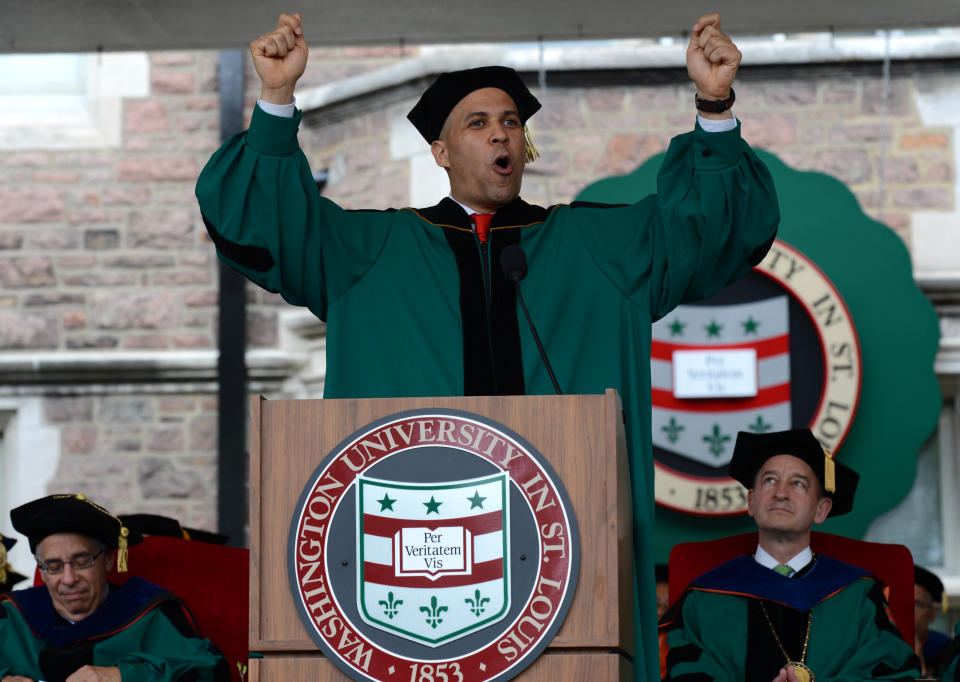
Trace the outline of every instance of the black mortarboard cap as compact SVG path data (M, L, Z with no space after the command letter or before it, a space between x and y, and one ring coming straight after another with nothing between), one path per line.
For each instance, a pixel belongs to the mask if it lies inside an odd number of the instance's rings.
M941 580L934 573L918 565L915 565L915 583L926 589L935 603L941 603L943 598L944 586Z
M98 540L109 548L118 550L118 571L126 571L126 547L140 543L143 538L137 531L129 529L115 516L81 494L57 494L38 499L11 510L10 517L15 529L27 537L31 551L35 554L37 545L47 536L58 533L77 533Z
M753 488L757 472L769 458L779 455L792 455L806 462L817 476L826 495L833 500L829 516L842 515L852 510L859 477L854 470L838 461L824 448L808 428L758 434L750 432L739 432L729 467L730 475L749 489Z
M0 534L0 594L6 593L15 584L25 579L22 575L13 571L12 567L7 560L7 552L16 544L17 540L13 538L9 538Z
M410 112L407 117L429 144L438 139L442 128L449 114L462 99L475 90L489 87L498 88L506 92L515 102L522 124L541 108L540 103L530 91L514 69L501 66L487 66L465 70L443 73L430 85Z
M221 545L225 545L229 539L227 535L181 526L177 519L155 514L138 513L138 514L121 515L117 517L128 527L136 530L145 535L172 537L194 540Z

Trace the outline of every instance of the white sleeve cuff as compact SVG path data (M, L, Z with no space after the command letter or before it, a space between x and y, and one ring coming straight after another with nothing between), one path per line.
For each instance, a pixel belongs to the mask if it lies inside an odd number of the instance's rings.
M257 104L264 112L276 116L291 118L294 116L296 107L296 100L294 96L294 100L289 104L282 105L266 102L258 98Z
M735 129L738 122L734 114L733 118L716 120L703 118L698 112L697 119L699 124L702 129L707 132L723 132Z

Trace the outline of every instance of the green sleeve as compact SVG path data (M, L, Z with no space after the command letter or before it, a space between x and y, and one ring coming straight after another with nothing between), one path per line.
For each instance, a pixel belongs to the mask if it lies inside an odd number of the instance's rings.
M198 682L212 682L222 680L228 674L225 660L215 649L208 639L184 636L159 609L154 609L136 623L96 646L94 652L94 665L119 667L122 680L141 682L172 682L182 679L189 679Z
M306 158L298 146L297 135L301 111L292 118L275 117L255 107L249 129L227 141L209 160L196 183L196 194L207 229L217 248L218 256L261 287L281 294L290 303L307 306L323 320L329 303L345 292L371 267L384 244L395 213L375 211L347 211L319 195Z
M45 644L33 635L28 626L12 603L7 600L0 602L0 678L17 675L36 680L41 679L42 674L39 668L39 654Z
M660 629L666 632L666 675L664 680L671 682L706 682L712 680L718 682L738 682L742 677L742 665L734 662L738 652L742 652L746 635L745 624L745 611L741 600L714 596L691 590L664 618Z
M824 664L811 660L811 666L817 675L817 680L825 682L862 682L868 680L896 680L911 682L921 676L919 660L888 617L886 604L881 585L869 579L864 579L858 584L845 589L861 593L856 643L852 646L839 646L817 647L818 655L832 656L834 660L827 666L834 673L822 675L817 670ZM841 611L822 616L834 622L834 627L838 628L831 642L835 643L846 636L839 629L846 629L855 624L848 622L853 613L852 604L839 603L840 607L851 612L845 622Z
M958 666L960 666L960 639L960 622L958 622L954 630L954 639L952 643L947 645L954 647L954 654L949 658L945 669L942 675L943 682L960 682L960 677L958 677Z
M727 132L708 133L697 126L694 131L674 138L658 173L657 193L629 206L606 208L573 205L569 209L592 256L614 285L656 320L681 303L707 297L744 274L764 256L775 235L779 222L779 209L774 185L768 169L742 139L739 126Z

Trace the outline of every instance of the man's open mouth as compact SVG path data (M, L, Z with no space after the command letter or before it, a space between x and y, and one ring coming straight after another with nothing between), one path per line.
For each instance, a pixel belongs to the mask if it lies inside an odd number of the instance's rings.
M512 170L512 164L509 155L503 154L505 155L498 156L494 161L494 166L499 172L508 173Z

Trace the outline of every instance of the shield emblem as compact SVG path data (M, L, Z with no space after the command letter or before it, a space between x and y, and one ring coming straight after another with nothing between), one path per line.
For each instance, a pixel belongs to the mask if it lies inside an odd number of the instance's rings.
M465 636L504 618L510 609L509 561L508 476L506 472L481 478L425 484L381 480L363 476L357 476L358 586L357 596L359 612L366 623L429 646L437 646Z
M654 446L720 469L729 463L738 431L764 432L791 428L791 407L789 341L789 298L784 295L748 303L714 306L681 305L653 325L651 354L652 398L652 435ZM753 395L733 398L680 398L674 391L675 353L687 351L734 351L751 350L756 356L756 390Z

